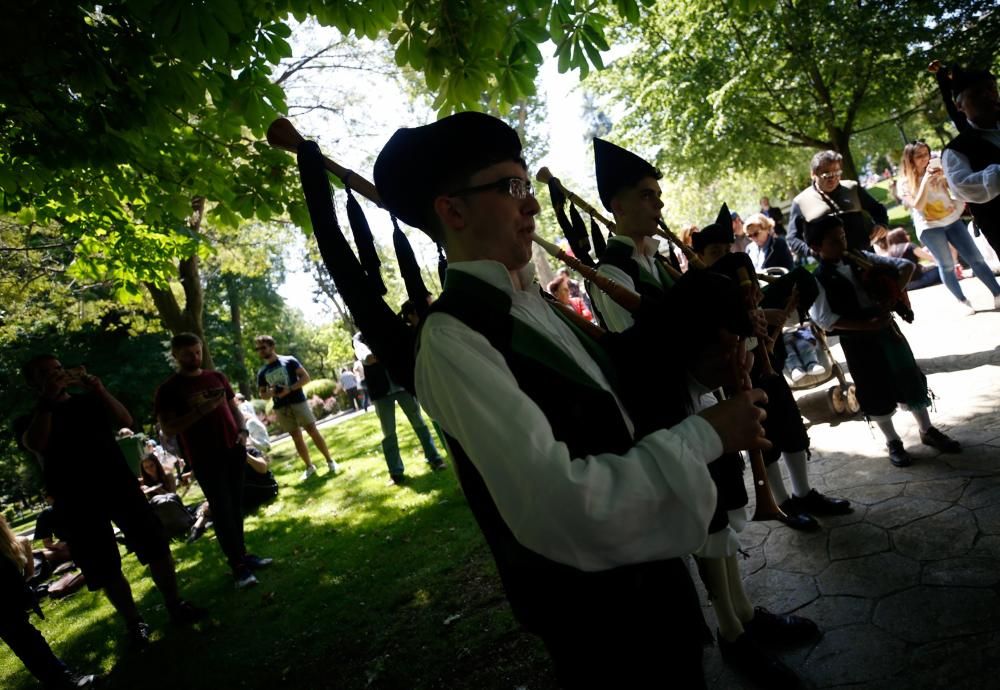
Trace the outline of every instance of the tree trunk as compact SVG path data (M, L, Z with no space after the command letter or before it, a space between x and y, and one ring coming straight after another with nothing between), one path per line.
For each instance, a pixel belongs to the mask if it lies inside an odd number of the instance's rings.
M850 134L837 127L832 127L830 133L833 142L834 150L843 155L843 179L852 180L859 180L858 176L858 172L850 147Z
M226 288L230 312L230 322L232 334L232 342L235 365L232 374L237 381L239 391L247 398L252 397L252 388L250 384L249 373L246 367L246 356L243 344L243 339L241 313L241 304L239 290L234 276L226 273L223 277Z
M195 333L203 342L202 369L214 369L209 347L204 335L203 320L204 300L198 256L196 254L180 261L178 267L178 274L185 296L185 304L182 310L169 284L163 287L150 283L146 283L164 327L173 335L185 332ZM193 197L192 202L192 215L187 223L194 232L199 232L204 210L204 197Z

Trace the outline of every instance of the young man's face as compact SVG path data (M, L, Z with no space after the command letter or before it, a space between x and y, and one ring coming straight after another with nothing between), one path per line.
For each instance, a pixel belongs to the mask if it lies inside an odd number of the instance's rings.
M263 360L269 359L274 352L275 346L271 344L262 342L257 342L255 345L255 350L260 358Z
M656 179L652 177L644 177L635 186L625 188L617 193L611 203L616 222L620 227L622 231L634 236L651 236L655 234L664 204L662 200L662 192Z
M731 222L733 233L737 237L741 236L745 234L745 230L743 221L741 217L737 214L732 217Z
M815 248L819 253L822 259L830 261L837 261L841 259L846 252L847 248L846 235L843 226L838 226L826 232L821 243Z
M1000 117L1000 99L996 81L988 78L969 86L959 94L955 101L957 109L964 114L970 121L984 125L995 125Z
M181 371L192 372L200 369L202 361L202 346L199 342L197 344L175 348L171 351L175 360L176 360Z
M841 161L823 163L812 175L813 180L817 185L819 189L825 193L830 193L839 186L843 171Z
M723 257L730 253L731 243L714 243L706 246L701 254L702 261L706 266L710 266Z
M531 236L535 227L534 216L541 210L537 201L530 193L523 199L515 199L505 187L485 190L448 198L452 208L443 219L451 242L457 243L461 248L463 256L471 260L477 259L498 261L509 270L520 270L531 260L532 248ZM467 187L476 187L514 177L529 181L525 168L517 161L507 161L492 165L477 172L469 178Z

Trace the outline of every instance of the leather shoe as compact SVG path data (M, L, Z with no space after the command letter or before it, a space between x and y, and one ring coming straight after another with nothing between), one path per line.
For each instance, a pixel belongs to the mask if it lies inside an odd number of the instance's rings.
M817 531L820 527L819 523L810 514L803 512L799 512L798 507L792 503L792 499L788 499L779 506L785 515L777 517L777 520L793 529L801 531Z
M887 447L888 449L890 462L897 467L906 467L912 465L912 458L905 449L901 440L888 441Z
M819 627L811 620L800 616L789 614L775 614L762 607L755 607L753 619L743 625L745 633L760 642L795 643L805 643L819 636Z
M931 426L926 431L920 432L920 439L923 444L936 448L946 453L961 453L961 446L959 442L951 438L939 430L935 427Z
M783 511L788 512L784 505L789 504L794 512L802 512L814 515L843 515L851 512L852 508L848 500L825 496L812 488L804 497L793 497L781 505Z
M796 674L773 655L759 646L748 634L744 633L731 643L718 634L719 648L724 661L733 668L764 688L771 690L790 690L800 688L801 684Z

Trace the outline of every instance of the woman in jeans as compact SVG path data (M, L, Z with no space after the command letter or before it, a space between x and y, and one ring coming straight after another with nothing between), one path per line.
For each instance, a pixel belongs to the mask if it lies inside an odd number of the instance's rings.
M920 241L927 247L935 258L942 281L960 303L963 313L972 314L975 310L962 291L955 273L955 264L949 246L949 242L969 264L977 278L984 283L994 297L994 308L1000 309L1000 286L988 267L961 219L965 203L952 198L938 158L932 159L929 146L922 142L912 142L904 148L902 160L902 179L898 187L899 195L905 207L909 209Z

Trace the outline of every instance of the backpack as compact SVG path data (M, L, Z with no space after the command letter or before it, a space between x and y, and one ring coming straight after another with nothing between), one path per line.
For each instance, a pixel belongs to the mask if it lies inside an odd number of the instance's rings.
M162 523L168 539L187 535L196 520L184 506L178 495L174 493L169 493L152 496L150 503L154 513Z

